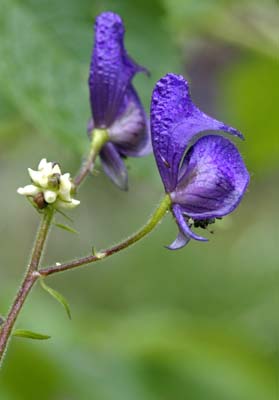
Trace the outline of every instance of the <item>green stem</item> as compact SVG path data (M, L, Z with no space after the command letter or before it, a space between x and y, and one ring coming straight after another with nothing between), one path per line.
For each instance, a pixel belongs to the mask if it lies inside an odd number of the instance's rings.
M92 138L90 150L89 154L86 160L81 167L81 168L74 180L74 184L76 188L80 185L90 172L93 170L96 159L105 143L107 142L109 138L108 133L105 129L94 129L91 134Z
M151 232L161 220L165 214L169 209L171 204L171 200L169 195L167 194L163 199L153 214L145 225L136 233L125 240L114 246L105 250L96 253L76 260L53 266L45 268L39 270L40 275L46 276L61 272L95 262L102 260L134 244L141 239Z
M55 210L51 207L47 207L44 211L43 217L40 225L34 245L32 253L30 262L27 268L24 279L19 289L15 299L6 318L4 322L1 326L0 333L0 365L3 360L5 352L7 348L8 344L12 331L14 325L21 309L29 292L36 281L40 276L40 275L37 271L40 261L51 223L53 216Z

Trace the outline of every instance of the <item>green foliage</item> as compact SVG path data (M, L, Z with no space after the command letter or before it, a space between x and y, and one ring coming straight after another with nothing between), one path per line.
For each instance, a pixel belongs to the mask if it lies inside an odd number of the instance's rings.
M54 225L58 228L66 231L70 233L77 234L79 233L73 228L67 225L59 223L54 223Z
M71 313L69 305L67 301L63 295L57 291L51 288L45 283L43 277L40 281L42 288L48 293L63 306L66 312L69 319L71 319Z
M49 379L49 384L40 396L43 400L53 398L58 392L84 400L88 398L102 400L138 400L185 399L186 395L193 399L225 400L260 400L264 399L277 400L276 365L271 363L269 359L258 352L256 342L249 337L240 337L232 326L225 327L209 321L194 320L178 312L156 312L133 313L130 317L122 315L115 316L108 314L99 317L80 319L79 325L74 325L68 334L69 343L75 343L82 331L83 341L66 354L66 345L61 341L57 347L52 343L44 345L45 349L34 346L28 349L28 356L25 360L18 359L18 348L24 355L27 351L23 343L12 351L8 365L17 364L17 375L21 376L29 365L37 365L34 372L38 379L33 379L32 390L24 385L14 385L13 377L8 374L8 370L4 371L4 389L11 387L15 397L24 400L28 398L27 393L32 397L42 386L42 377ZM43 363L37 362L42 353L44 357ZM47 322L51 326L51 319L48 315Z
M48 31L34 12L24 3L13 1L3 0L1 4L0 29L1 40L0 45L1 54L0 67L0 81L4 94L17 108L20 114L41 133L51 134L67 143L73 147L82 148L82 132L84 132L87 118L86 111L87 102L86 85L81 83L86 81L85 72L80 62L72 60L63 47L63 42L56 40L49 35Z
M25 338L37 340L46 340L50 338L51 336L34 332L29 330L17 329L15 329L12 334L12 336L22 337Z

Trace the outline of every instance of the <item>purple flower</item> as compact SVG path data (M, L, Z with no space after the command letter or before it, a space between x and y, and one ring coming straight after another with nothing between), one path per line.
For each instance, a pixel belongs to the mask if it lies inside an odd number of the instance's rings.
M200 137L201 132L211 130L223 131L238 137L243 138L239 131L212 118L201 111L194 105L191 99L188 84L183 77L172 74L168 74L158 81L153 92L151 108L151 134L154 153L157 164L166 192L170 194L172 212L179 229L178 237L168 248L177 249L186 245L192 239L203 241L208 240L191 231L191 226L206 228L208 224L213 223L216 218L220 218L230 213L237 207L243 196L249 182L249 174L237 149L233 143L221 135L208 135Z
M137 157L145 155L151 151L151 143L147 119L143 107L131 82L135 74L142 71L148 72L132 60L127 53L124 47L124 35L125 31L122 20L118 15L111 12L105 12L96 17L95 28L95 42L90 67L89 84L92 118L88 126L90 136L94 128L106 129L109 136L109 142L105 144L100 153L103 169L113 182L123 190L127 190L127 171L123 159L128 156Z

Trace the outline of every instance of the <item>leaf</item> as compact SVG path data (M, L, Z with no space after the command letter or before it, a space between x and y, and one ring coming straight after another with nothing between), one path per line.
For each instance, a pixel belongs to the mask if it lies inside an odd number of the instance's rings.
M55 226L59 228L67 231L71 233L78 234L80 233L74 229L75 228L70 227L67 225L59 223L54 223Z
M57 291L51 288L47 285L46 284L42 278L40 281L42 288L46 291L61 304L64 308L70 320L71 318L71 313L69 305L67 301L64 296Z
M11 334L14 336L27 338L37 340L46 340L51 338L51 336L34 332L29 330L17 329Z
M66 50L62 41L53 36L49 30L43 28L44 24L40 20L39 15L29 6L18 1L2 0L1 4L0 27L0 50L1 54L0 67L0 81L3 94L18 111L20 115L41 133L53 136L67 146L78 152L82 151L87 143L86 132L86 122L90 113L87 98L87 85L86 81L90 54L88 50L88 60L86 64L80 63L74 53ZM86 40L88 44L93 40L89 34ZM87 23L83 23L83 28L87 29ZM3 13L7 17L4 22Z
M73 219L59 209L56 209L56 213L57 212L63 216L64 218L73 223Z

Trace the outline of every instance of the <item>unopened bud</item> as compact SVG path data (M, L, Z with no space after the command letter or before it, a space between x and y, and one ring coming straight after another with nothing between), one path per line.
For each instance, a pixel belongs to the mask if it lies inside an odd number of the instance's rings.
M22 187L17 190L18 193L25 196L32 197L34 202L40 210L48 206L48 204L52 204L57 208L74 208L81 203L77 200L72 198L73 190L73 186L70 175L69 173L62 174L58 163L47 162L47 159L42 159L39 164L37 171L30 168L28 170L30 176L33 184Z

